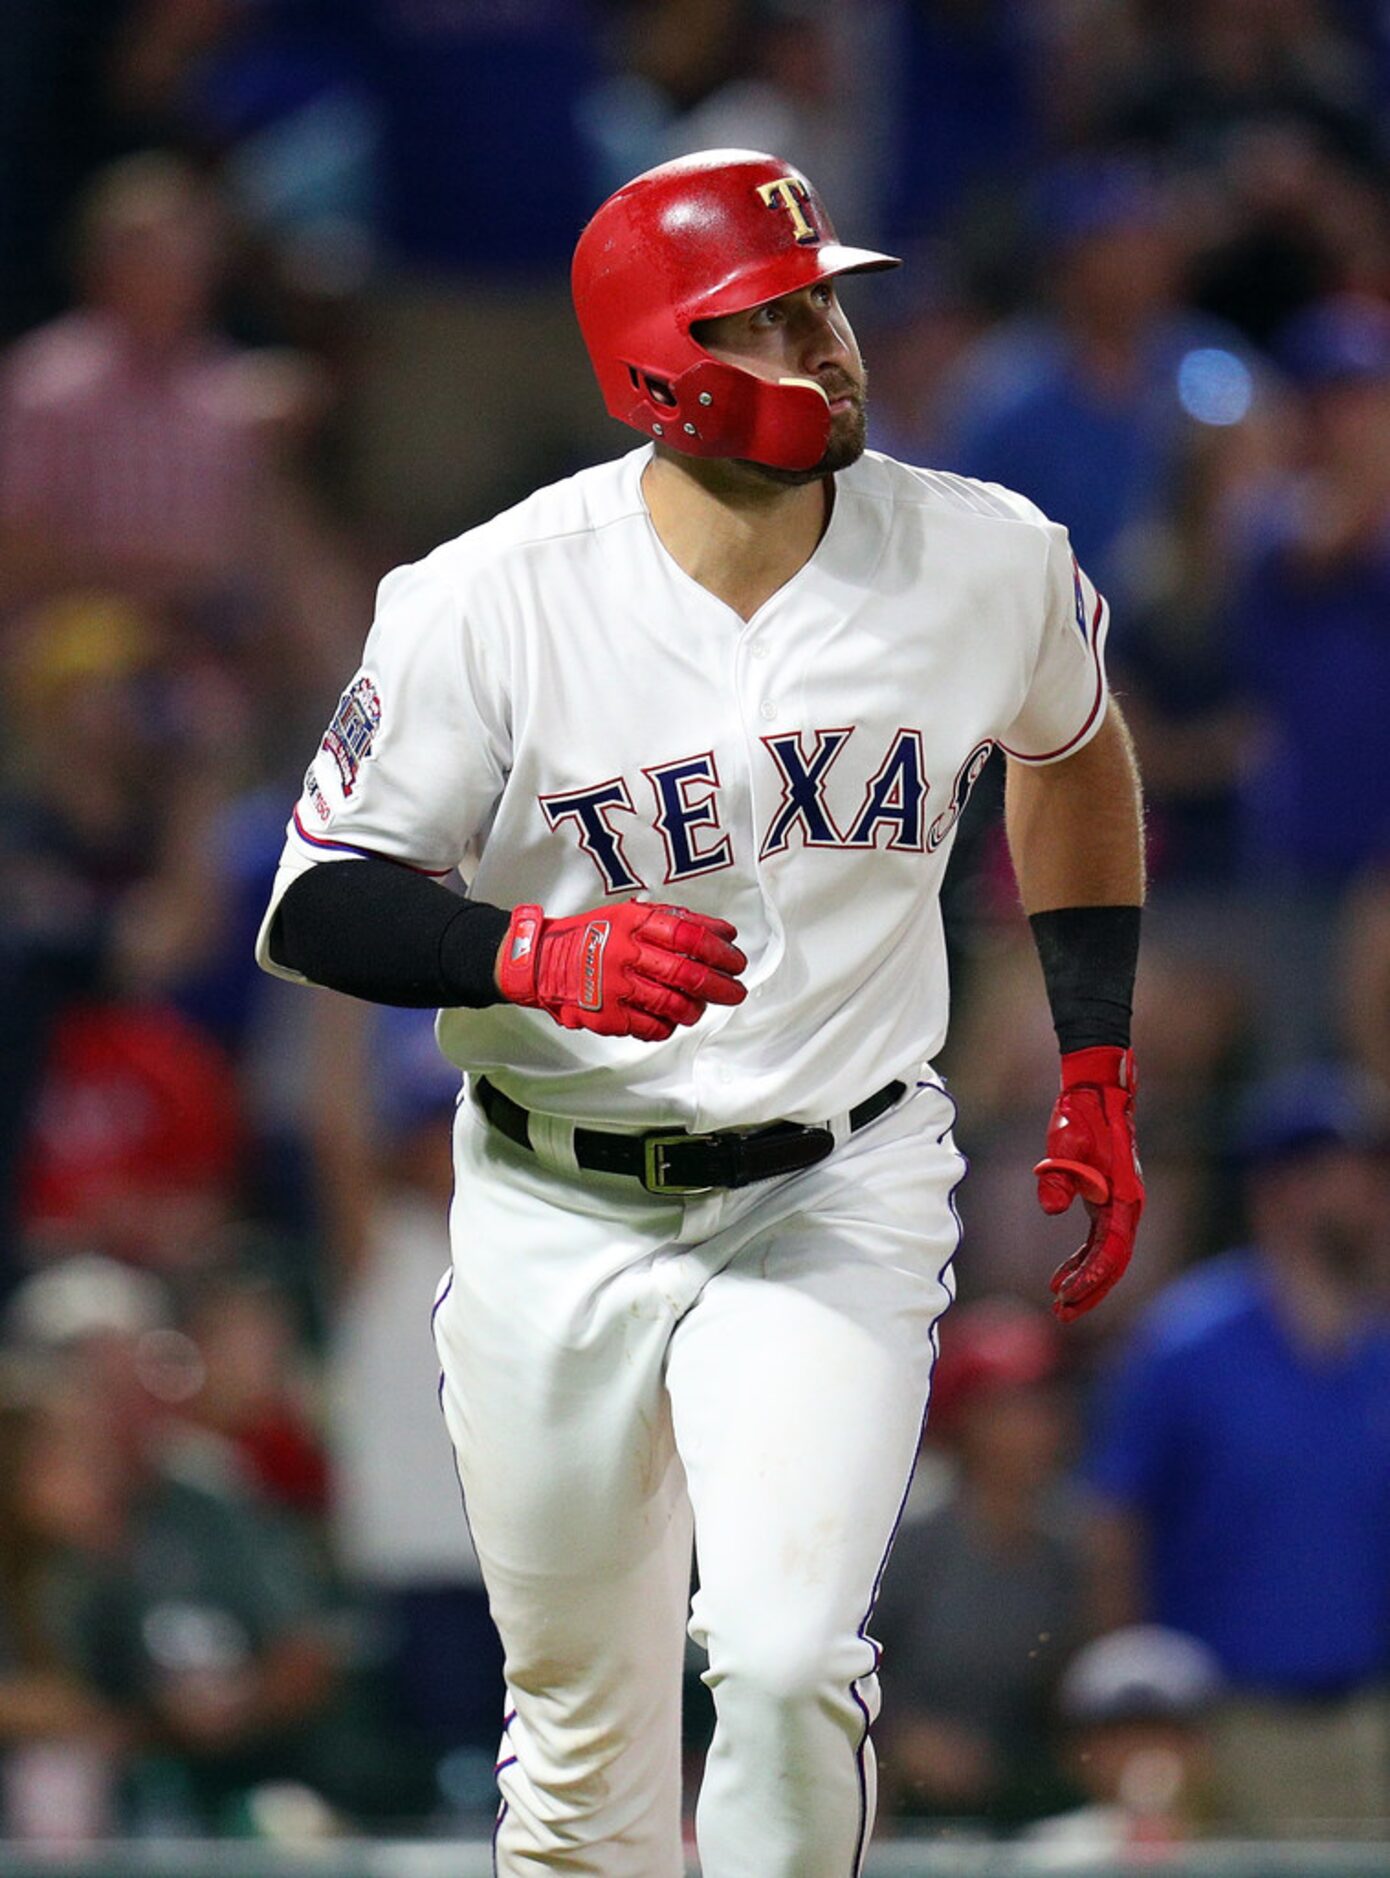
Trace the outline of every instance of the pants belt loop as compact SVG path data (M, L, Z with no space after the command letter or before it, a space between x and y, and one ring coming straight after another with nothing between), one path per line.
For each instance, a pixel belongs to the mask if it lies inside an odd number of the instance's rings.
M848 1110L829 1118L824 1124L833 1135L837 1151L850 1138L851 1130Z
M532 1110L528 1118L528 1131L532 1146L540 1159L558 1170L576 1176L581 1170L575 1154L574 1140L575 1124L566 1118L548 1115Z

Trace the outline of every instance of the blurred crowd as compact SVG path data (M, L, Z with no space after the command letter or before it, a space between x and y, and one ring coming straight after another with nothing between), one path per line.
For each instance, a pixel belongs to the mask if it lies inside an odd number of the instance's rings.
M1098 1316L1059 1336L1036 1303L1077 1227L1038 1214L1029 1177L1055 1081L1055 1044L999 827L1000 778L975 790L947 888L956 1011L944 1066L962 1113L965 1240L919 1472L882 1594L884 1797L904 1829L1020 1832L1060 1860L1218 1833L1390 1836L1390 486L1390 24L1367 0L296 0L16 0L0 65L0 677L11 703L0 794L0 1828L13 1839L451 1828L489 1814L501 1674L434 1394L428 1311L446 1263L450 1081L421 1013L383 1013L258 977L250 953L299 777L357 657L382 572L631 439L604 419L568 308L567 259L584 216L620 180L684 149L770 147L815 178L845 233L905 256L901 273L847 289L870 368L875 446L1019 489L1062 522L1113 607L1110 660L1147 776L1152 890L1136 1026L1149 1205L1134 1271ZM707 1719L691 1662L691 1743Z

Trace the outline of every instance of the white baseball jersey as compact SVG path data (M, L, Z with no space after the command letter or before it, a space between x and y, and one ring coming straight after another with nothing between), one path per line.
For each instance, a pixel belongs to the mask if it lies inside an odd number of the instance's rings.
M553 486L385 578L361 668L344 693L294 810L271 911L290 881L312 865L375 853L443 877L464 865L475 897L504 907L536 901L553 917L637 893L731 919L749 961L744 1005L717 1007L659 1045L559 1028L546 1013L505 1005L440 1013L440 1046L462 1068L486 1073L527 1107L593 1122L711 1128L835 1115L938 1051L946 1029L947 983L938 894L961 809L992 748L1044 764L1081 748L1104 718L1106 606L1074 562L1065 531L1018 494L960 477L907 467L872 451L837 478L830 524L810 560L746 622L682 571L659 541L641 493L647 446Z

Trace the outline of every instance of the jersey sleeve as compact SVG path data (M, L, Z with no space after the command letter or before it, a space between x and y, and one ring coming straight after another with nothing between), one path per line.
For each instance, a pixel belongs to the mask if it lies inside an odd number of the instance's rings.
M1043 765L1075 753L1095 734L1104 718L1109 697L1103 652L1109 623L1109 607L1077 563L1064 527L1049 522L1043 624L1030 682L1021 710L999 740L1007 755L1025 763Z
M285 847L257 944L258 963L272 974L299 982L299 976L274 962L267 947L270 927L280 900L292 881L313 865L376 856L442 879L454 873L489 820L505 782L509 759L505 687L486 648L467 628L458 594L440 572L425 562L396 570L383 581L361 665L342 693L310 763L287 828Z

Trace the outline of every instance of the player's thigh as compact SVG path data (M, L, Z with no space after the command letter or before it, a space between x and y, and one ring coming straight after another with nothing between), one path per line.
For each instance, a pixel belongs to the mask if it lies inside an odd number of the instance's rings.
M577 1189L498 1136L465 1104L455 1129L457 1185L450 1223L455 1259L448 1288L435 1313L435 1336L443 1375L442 1402L456 1453L470 1522L483 1567L575 1577L639 1557L646 1545L665 1546L673 1499L682 1491L662 1377L665 1348L678 1306L656 1273L675 1209Z
M668 1237L662 1209L582 1190L548 1173L464 1110L456 1128L456 1197L451 1219L455 1263L435 1317L445 1414L456 1451L467 1512L493 1615L504 1644L512 1720L508 1752L519 1757L504 1778L514 1830L527 1809L591 1812L601 1790L617 1802L634 1782L673 1796L682 1649L690 1581L690 1518L662 1377L665 1348L679 1300L654 1281L655 1251ZM610 1762L621 1749L623 1778Z
M951 1198L964 1166L949 1137L950 1104L929 1089L874 1142L854 1143L779 1195L742 1249L710 1283L674 1335L667 1373L677 1442L695 1512L703 1621L767 1622L796 1650L858 1627L866 1614L912 1471L935 1353L935 1324L951 1299L950 1263L960 1235Z

